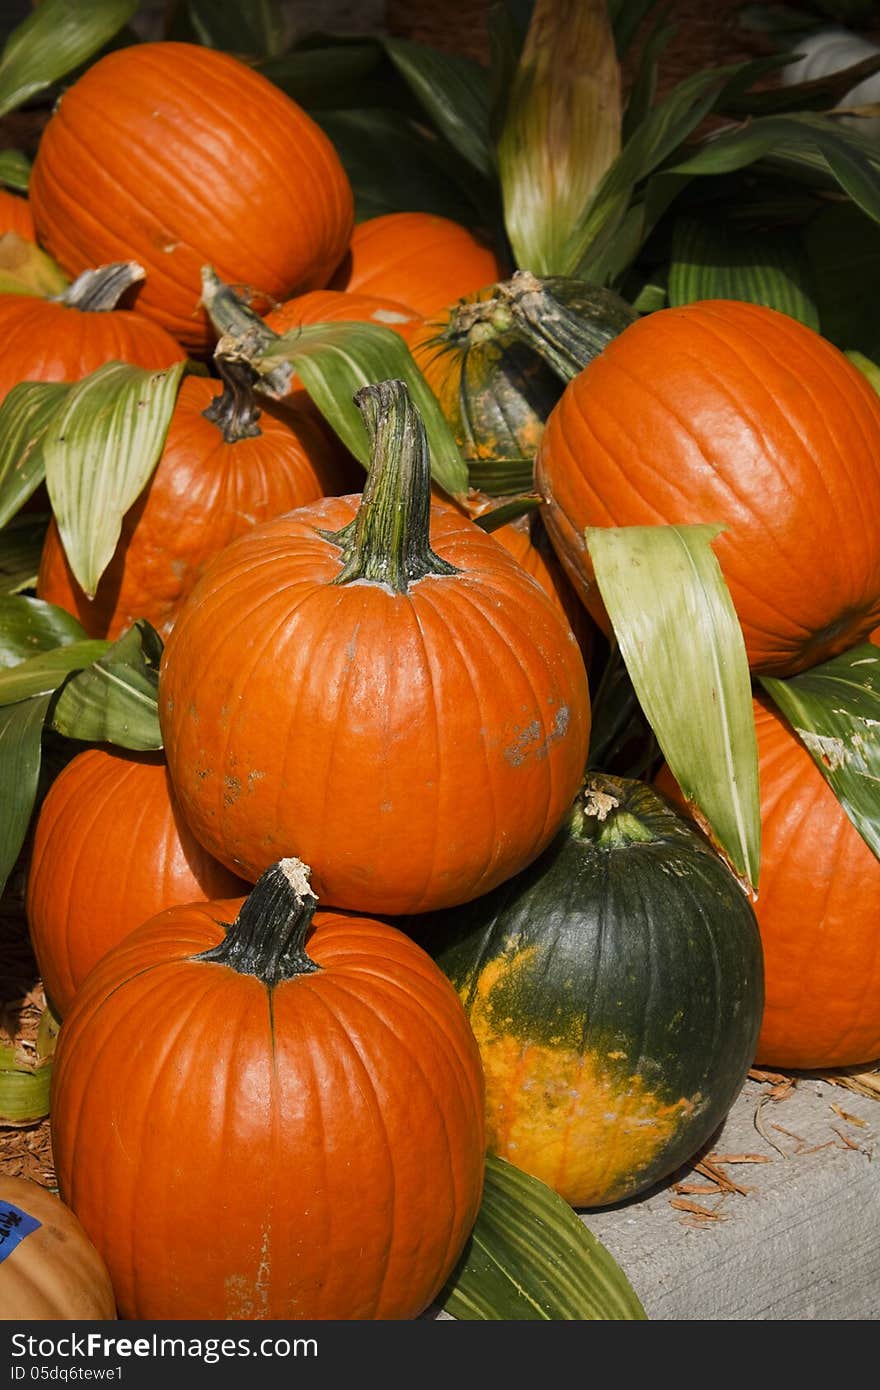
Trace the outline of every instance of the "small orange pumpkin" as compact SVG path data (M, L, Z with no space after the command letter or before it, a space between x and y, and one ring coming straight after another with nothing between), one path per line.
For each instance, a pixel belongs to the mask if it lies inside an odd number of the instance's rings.
M37 1320L111 1320L116 1318L116 1304L106 1265L72 1211L53 1194L29 1179L0 1174L0 1319L21 1322Z

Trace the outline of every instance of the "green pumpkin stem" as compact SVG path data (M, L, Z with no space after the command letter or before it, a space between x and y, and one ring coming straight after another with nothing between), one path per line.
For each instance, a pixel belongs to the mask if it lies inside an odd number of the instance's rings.
M223 964L241 974L253 975L269 988L289 979L322 969L305 952L305 941L318 901L310 890L307 867L293 857L276 862L262 874L243 905L235 922L227 926L225 938L215 946L195 956L194 960Z
M508 308L515 326L520 335L546 362L563 381L569 382L606 346L611 334L582 313L575 312L560 302L552 293L552 281L542 281L528 271L518 271L512 279L497 286L500 298Z
M657 835L631 807L633 789L638 783L595 772L588 777L570 814L570 828L574 838L592 841L598 848L611 849L636 843L650 843L657 840Z
M431 476L427 441L421 417L402 381L392 380L362 387L354 396L370 438L371 462L358 513L353 522L338 532L323 534L343 551L343 567L333 582L340 585L363 579L387 585L398 593L406 593L410 584L428 575L452 575L459 571L433 552L430 543Z
M205 419L218 426L226 443L232 444L244 439L260 436L261 432L258 422L261 412L255 403L254 386L258 375L247 362L218 356L214 359L225 388L202 413Z
M134 284L145 278L145 270L135 261L117 262L94 269L85 271L59 295L51 297L58 303L87 312L111 311L117 308L124 293Z
M240 362L251 367L254 381L264 393L280 399L288 393L293 372L290 362L283 358L264 360L268 350L281 339L231 286L222 281L209 265L201 269L202 289L201 301L220 339L214 354L219 368L221 360Z

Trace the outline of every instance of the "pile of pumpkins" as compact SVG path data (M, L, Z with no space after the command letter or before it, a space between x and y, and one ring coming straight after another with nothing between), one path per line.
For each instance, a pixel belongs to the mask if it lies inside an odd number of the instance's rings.
M789 676L862 641L880 624L880 399L842 353L775 310L720 300L638 317L619 303L568 306L602 341L565 389L500 334L488 338L479 309L509 269L465 227L413 212L353 225L352 191L332 144L296 104L250 68L219 52L171 42L119 49L96 62L66 91L39 144L27 206L7 195L4 226L35 237L75 282L64 303L2 295L0 317L18 324L1 381L77 379L111 357L161 369L187 356L210 362L214 339L200 296L204 264L238 287L279 332L299 323L368 320L396 329L411 346L474 467L524 457L544 500L540 515L488 534L474 522L487 497L449 498L432 489L424 427L403 383L377 380L357 395L373 458L366 483L302 391L260 408L234 363L184 377L161 459L93 599L78 589L54 524L47 533L37 595L76 614L89 634L113 637L145 617L167 638L158 686L164 755L92 747L72 758L47 791L35 830L26 909L41 976L62 1022L53 1078L52 1131L60 1192L109 1272L70 1277L95 1281L94 1315L133 1318L394 1319L418 1317L453 1270L479 1211L486 1147L548 1183L577 1208L604 1205L641 1192L692 1156L720 1124L753 1062L807 1068L869 1061L880 1053L880 867L788 725L757 698L764 865L756 908L699 830L649 784L588 773L592 623L608 629L583 537L586 526L723 521L717 547L755 672ZM28 1234L0 1274L27 1279ZM0 1188L0 1210L27 1211L25 1195Z

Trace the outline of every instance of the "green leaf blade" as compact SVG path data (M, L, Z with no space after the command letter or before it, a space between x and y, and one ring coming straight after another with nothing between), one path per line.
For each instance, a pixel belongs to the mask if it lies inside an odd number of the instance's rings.
M459 1320L646 1320L644 1310L620 1268L565 1201L549 1188L502 1159L488 1155L483 1198L475 1226L463 1256L441 1296L443 1308Z
M78 621L64 610L52 604L30 597L2 595L0 599L0 668L11 668L37 654L85 640L87 635Z
M25 382L17 385L8 393L0 406L0 527L4 527L45 478L45 464L43 445L48 428L58 409L72 388L65 383L36 383Z
M67 389L69 393L51 417L41 441L48 490L64 549L76 579L85 592L92 597L119 540L123 516L146 485L160 457L185 362L157 372L112 361Z
M41 0L40 5L9 35L0 62L0 117L6 114L92 57L131 19L138 9L138 0L91 0L86 4L73 0Z
M481 174L492 177L494 163L488 137L489 108L488 89L484 72L475 61L460 55L452 54L404 38L386 38L384 47L396 69L434 125L456 151Z
M41 761L41 740L47 710L52 697L49 693L0 709L0 784L4 789L0 812L0 894L3 889L22 848L36 799Z
M25 513L12 519L0 533L0 595L19 595L22 590L35 587L49 518L48 513Z
M756 889L760 862L760 819L757 754L749 670L742 633L730 596L710 543L721 527L697 525L587 529L585 534L599 589L640 704L679 785L737 876Z
M136 751L160 750L163 745L158 716L158 678L162 647L161 638L146 620L141 620L125 633L92 664L71 677L61 691L52 713L52 728L65 736L89 742L105 742Z
M880 859L880 648L866 642L837 657L787 679L761 677L761 684L812 755L814 762L838 798L847 815L875 855Z
M36 655L0 671L0 708L43 695L52 695L72 671L83 669L101 657L110 644L104 639L79 639Z

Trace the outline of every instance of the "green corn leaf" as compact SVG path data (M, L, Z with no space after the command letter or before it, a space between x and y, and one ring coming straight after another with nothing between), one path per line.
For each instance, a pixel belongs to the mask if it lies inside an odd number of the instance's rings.
M826 202L804 226L802 236L815 288L823 334L843 350L856 350L871 358L880 358L880 317L875 310L880 298L880 226L853 205L834 200Z
M92 664L71 677L60 692L51 716L52 727L64 736L90 742L108 742L121 747L141 751L158 749L163 746L158 717L158 678L162 649L161 637L146 620L139 620Z
M0 405L0 527L5 526L45 478L43 443L50 422L72 388L64 383L25 383L14 386Z
M35 586L46 532L49 521L48 513L27 513L13 518L0 533L0 595L15 595Z
M320 42L313 40L301 41L282 56L256 63L260 72L315 116L320 111L361 110L375 106L396 106L396 90L395 76L378 37L360 36L356 38L322 35Z
M20 193L27 194L31 169L30 161L22 151L8 149L0 152L0 184L12 189Z
M138 0L44 0L34 10L9 36L0 59L0 117L20 106L30 98L91 58L131 19L138 9Z
M0 709L0 783L5 791L0 801L0 894L3 889L21 850L36 800L41 760L41 741L45 718L51 698L51 692Z
M204 46L231 52L237 55L254 57L277 56L283 53L290 37L283 6L277 0L186 0L185 17L191 29L191 37Z
M48 489L64 550L77 581L89 596L94 596L100 577L113 555L120 536L122 518L147 483L160 457L185 364L180 363L159 372L112 361L70 387L42 436L42 452Z
M440 1297L443 1308L459 1320L646 1320L644 1309L619 1266L567 1203L548 1187L500 1158L488 1155L481 1209L462 1257Z
M741 881L757 889L760 860L760 818L757 753L749 670L741 629L728 590L710 543L722 527L696 525L586 529L586 538L598 585L636 694L669 765L694 812Z
M488 88L483 70L475 61L464 56L442 52L423 44L400 38L384 39L385 49L393 64L432 123L463 159L488 178L493 174L494 162L488 138Z
M0 1125L13 1126L33 1124L49 1114L49 1100L52 1070L52 1064L49 1060L30 1067L21 1065L13 1047L0 1046Z
M880 655L880 647L866 642L831 660L787 679L761 677L761 684L799 736L851 820L875 855L880 858Z
M78 621L64 610L52 604L30 597L2 595L0 599L0 668L10 668L30 659L34 655L86 640L86 634Z
M668 281L669 305L678 306L709 298L728 298L772 307L818 331L820 326L817 308L813 297L809 264L797 234L777 230L772 239L763 234L731 229L729 223L711 222L681 216L675 221Z
M110 644L104 639L78 639L63 645L40 653L5 669L0 669L0 707L6 707L41 696L53 694L72 671L83 669L102 656Z
M845 355L864 375L876 391L880 394L880 365L857 351L848 351Z

